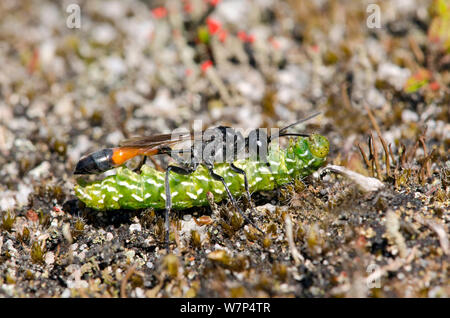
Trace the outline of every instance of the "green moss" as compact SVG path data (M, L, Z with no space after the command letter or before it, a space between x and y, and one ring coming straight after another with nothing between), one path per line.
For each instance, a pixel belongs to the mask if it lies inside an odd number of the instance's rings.
M131 284L133 288L142 287L144 285L144 281L141 275L135 273L133 274L132 274L130 278Z
M7 274L6 275L6 283L9 284L15 284L16 282L15 280L11 275Z
M163 263L166 269L168 274L172 277L176 277L178 274L178 269L180 265L179 262L177 255L169 254L164 258Z
M50 215L48 213L44 213L42 209L39 209L39 224L43 226L44 227L48 226L50 223Z
M432 4L430 8L430 12L433 17L428 30L428 37L430 42L439 44L444 51L450 52L450 0L435 0Z
M192 230L191 233L191 242L192 246L196 248L200 248L201 246L201 239L200 235L197 230Z
M34 279L34 275L28 268L25 273L25 276L24 276L26 280L32 280Z
M37 241L36 241L32 244L31 251L31 258L34 263L42 264L44 263L44 259L45 251Z
M262 242L262 244L265 249L269 248L272 244L272 241L269 236L265 236Z
M421 69L418 71L409 78L408 79L403 90L407 93L413 93L417 91L428 83L431 77L431 72L426 69Z
M1 228L6 231L11 232L12 230L12 228L16 219L16 216L12 216L9 210L2 218L2 223Z
M287 266L283 264L279 263L275 263L272 268L272 272L274 276L275 277L279 280L283 282L286 281L288 275Z
M22 231L22 234L19 233L18 236L18 240L20 240L22 242L27 242L30 238L30 230L26 227L24 227Z
M73 237L76 238L80 236L84 233L85 227L85 223L83 219L79 218L78 218L75 223L71 234L72 234Z

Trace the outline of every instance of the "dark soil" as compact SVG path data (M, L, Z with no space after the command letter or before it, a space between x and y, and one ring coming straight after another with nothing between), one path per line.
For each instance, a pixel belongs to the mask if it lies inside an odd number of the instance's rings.
M449 220L450 146L450 36L443 31L450 22L450 1L380 1L381 28L369 28L366 2L344 1L220 1L216 8L207 1L167 1L168 13L150 1L80 1L81 28L68 28L68 9L55 1L0 1L0 297L446 297L450 296L448 226ZM330 172L317 173L275 191L251 195L257 212L252 219L265 235L245 223L227 201L214 206L172 212L170 255L165 252L163 211L95 211L84 207L74 194L74 167L82 155L102 148L115 146L129 136L165 133L179 127L192 128L195 120L201 120L203 128L222 124L240 128L281 127L321 110L322 115L301 126L302 131L321 133L330 140L329 164L338 165L383 182L382 190L365 192L350 179ZM168 159L156 157L154 164L165 167ZM249 202L243 199L238 202L250 213Z

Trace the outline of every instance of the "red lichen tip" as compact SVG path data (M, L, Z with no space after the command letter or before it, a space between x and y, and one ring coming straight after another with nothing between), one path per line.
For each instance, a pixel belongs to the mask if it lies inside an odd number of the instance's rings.
M237 35L239 39L243 42L245 42L247 38L247 36L246 32L241 30L242 31L238 31Z
M28 64L28 70L29 74L31 74L35 72L39 65L39 50L34 48L32 57Z
M220 40L223 44L226 40L227 36L227 31L222 29L222 31L221 29L218 34L219 42Z
M218 32L221 28L221 23L218 21L210 17L208 17L206 21L207 27L208 25L209 32L212 36L213 35Z
M26 215L27 219L33 222L37 222L39 219L38 215L34 210L30 209L31 210L28 210Z
M440 89L440 84L436 81L432 82L429 85L429 86L432 91L436 91Z
M273 48L278 50L281 47L280 44L275 38L271 37L272 38L268 38L270 39L268 40L270 44L271 44Z
M245 43L245 42L252 43L255 41L255 37L254 35L250 35L245 32L245 31L242 30L238 32L237 35L240 40Z
M206 3L210 4L210 5L215 7L221 0L205 0Z
M151 10L153 16L157 19L161 19L167 16L167 10L166 8L162 6L163 7L158 7Z
M187 13L191 13L192 11L192 5L190 1L188 0L185 0L181 2L184 2L183 7L184 11Z
M201 70L204 72L206 72L212 65L213 67L213 62L210 60L206 60L208 61L203 62L201 66Z
M413 76L413 78L418 81L427 80L431 77L431 72L426 69L419 69Z

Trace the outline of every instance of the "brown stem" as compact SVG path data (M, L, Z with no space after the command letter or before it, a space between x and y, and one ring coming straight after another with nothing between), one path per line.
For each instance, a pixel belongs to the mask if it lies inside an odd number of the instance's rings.
M368 146L369 146L370 169L370 173L371 177L374 177L374 167L373 169L374 163L374 157L375 157L373 153L373 145L372 147L373 140L372 136L369 136Z
M389 153L391 157L393 164L395 161L395 157L392 150L391 145L390 143L389 146ZM398 168L398 162L395 169L397 170Z
M412 148L410 150L406 156L407 163L411 162L414 157L416 152L419 145L419 142L416 142Z
M386 169L386 173L388 177L391 177L390 166L390 162L388 148L385 141L383 137L379 134L379 138L382 144L385 154Z
M406 147L402 142L401 144L401 148L402 152L400 158L399 156L400 166L402 168L404 168L406 163Z
M347 88L347 84L345 83L344 82L341 86L341 92L343 104L344 105L346 109L350 110L352 109L350 99L348 95Z
M358 142L358 145L357 145L360 151L365 163L366 164L368 169L370 168L370 163L367 157L360 144Z
M391 176L390 169L390 163L388 149L385 141L381 133L381 132L380 128L375 119L369 107L365 104L364 105L364 106L368 114L370 120L373 127L376 131L381 142L385 153L386 159L386 173L389 178ZM378 172L378 168L380 167L377 167L377 174ZM376 163L378 159L376 159L375 163ZM379 174L379 178L381 177Z
M127 282L134 272L137 266L137 264L135 264L129 268L124 277L122 280L121 285L120 293L122 298L126 298L127 297L126 288Z
M426 176L427 178L431 176L431 174L429 160L430 159L428 155L427 154L427 147L424 138L423 134L419 139L419 140L422 145L424 152L424 157L425 155L424 161L422 166L424 166L426 171Z
M376 144L376 142L373 137L373 133L371 132L372 145L373 149L375 165L377 174L377 178L381 180L382 180L382 177L380 165L378 157L378 150Z

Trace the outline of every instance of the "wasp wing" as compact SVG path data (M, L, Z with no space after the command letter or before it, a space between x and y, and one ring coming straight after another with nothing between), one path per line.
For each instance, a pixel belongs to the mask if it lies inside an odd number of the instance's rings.
M119 145L120 148L130 148L141 149L140 154L152 155L160 153L165 148L171 148L178 144L181 144L194 139L194 134L190 132L174 134L163 134L147 136L138 136L127 139L120 142Z
M160 146L165 145L169 145L180 142L188 140L192 138L190 133L187 133L178 135L174 134L163 134L147 136L140 136L132 137L128 139L121 141L119 144L120 147L143 148L148 148Z

